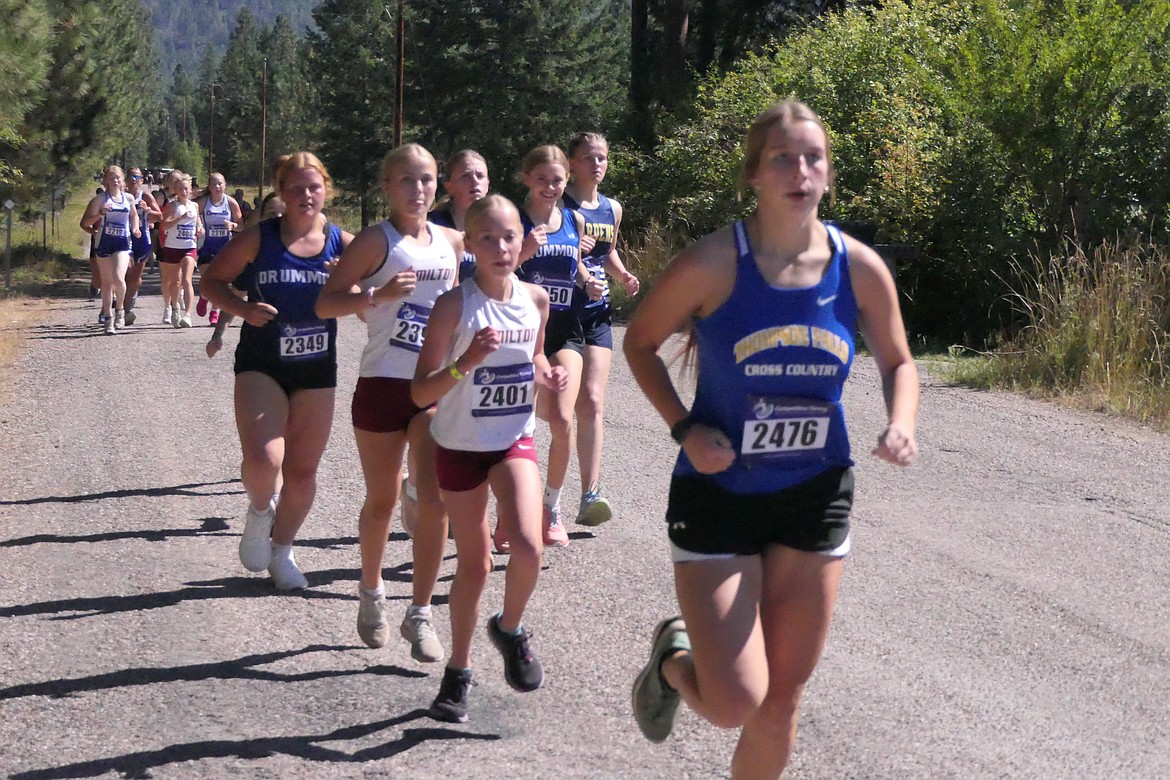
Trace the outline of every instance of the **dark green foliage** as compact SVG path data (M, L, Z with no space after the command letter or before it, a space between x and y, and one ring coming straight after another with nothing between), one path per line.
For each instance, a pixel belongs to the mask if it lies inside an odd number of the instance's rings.
M363 228L374 217L371 196L376 187L378 164L392 145L395 101L395 53L396 27L388 6L372 0L326 0L313 11L318 30L309 32L308 70L314 75L321 106L319 152L334 178L361 198L361 221Z
M407 33L406 118L408 136L421 142L441 158L463 147L474 147L488 159L494 187L517 193L515 173L524 154L537 144L554 143L564 147L572 133L584 130L612 132L620 119L626 86L626 3L523 0L498 0L453 4L436 0L410 2Z
M48 49L53 37L52 21L44 0L0 0L0 18L6 19L7 33L0 37L0 72L5 76L0 82L0 160L0 186L18 184L22 176L21 171L9 162L25 143L21 128L25 115L45 99L44 89L50 64Z

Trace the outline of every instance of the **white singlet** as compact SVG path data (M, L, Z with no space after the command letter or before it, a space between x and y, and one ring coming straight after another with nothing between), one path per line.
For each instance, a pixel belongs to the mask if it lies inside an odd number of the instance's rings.
M483 293L472 278L462 282L462 313L447 360L447 364L466 351L478 331L489 325L501 334L501 346L456 384L454 388L440 399L430 428L435 441L446 449L475 452L496 452L508 449L520 438L533 435L535 428L535 391L533 358L537 334L540 327L540 313L523 285L514 274L511 278L512 294L507 302L494 300Z
M186 208L186 214L180 221L164 231L164 247L172 249L196 249L196 223L195 216L198 212L198 206L190 199L186 205L178 204L179 209Z
M365 311L368 339L360 361L359 376L413 379L425 328L435 302L439 296L454 286L459 262L452 246L440 228L428 222L427 227L432 242L427 246L407 244L397 229L388 220L381 223L388 247L387 255L379 269L359 283L362 291L384 286L397 274L412 267L417 277L415 289L409 297L379 304Z

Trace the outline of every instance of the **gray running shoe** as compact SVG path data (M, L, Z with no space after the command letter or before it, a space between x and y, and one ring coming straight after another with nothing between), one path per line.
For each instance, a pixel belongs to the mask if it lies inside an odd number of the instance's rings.
M661 664L668 657L679 651L690 651L690 643L685 624L681 617L676 616L660 622L655 631L649 660L634 682L631 698L634 717L645 738L657 743L664 741L670 735L680 700L679 693L670 687L661 676Z
M411 645L411 656L417 661L425 663L432 663L442 660L444 652L429 616L420 614L409 608L400 626L400 633Z
M470 688L475 685L471 671L447 668L444 673L438 694L431 706L429 712L430 717L441 721L455 723L465 723L468 719L468 700Z
M134 324L136 320L136 315L133 309L126 309L124 315L124 321L125 325L129 326Z
M591 527L595 527L609 521L612 517L612 508L609 501L600 495L598 490L590 490L582 495L578 514L576 520L577 524Z
M359 586L359 609L357 619L357 630L360 638L370 648L380 648L386 645L389 639L390 631L386 615L387 604L384 595L376 597L367 593L365 589Z
M498 615L492 615L487 624L487 632L490 639L503 657L505 678L506 682L514 689L521 692L530 692L540 688L543 682L543 670L541 664L531 651L529 645L530 633L524 630L518 635L509 634L502 630L498 622Z

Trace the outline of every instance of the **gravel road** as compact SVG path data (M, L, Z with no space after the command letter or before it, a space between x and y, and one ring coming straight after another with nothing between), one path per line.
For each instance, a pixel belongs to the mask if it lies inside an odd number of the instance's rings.
M23 780L62 778L702 778L725 777L735 734L714 729L684 711L669 742L655 747L642 740L628 712L629 685L645 657L651 626L674 608L662 512L674 447L619 357L610 384L604 475L617 517L594 533L577 530L568 549L550 552L527 620L546 671L545 688L516 695L505 685L495 652L480 632L470 723L453 727L424 717L442 668L417 664L397 636L382 651L361 647L355 632L357 564L356 517L363 489L347 411L363 335L355 319L343 323L338 415L298 554L312 587L294 595L277 594L267 579L244 572L235 557L244 506L231 404L233 329L224 353L209 362L201 351L209 329L174 330L160 323L162 303L147 284L138 324L116 337L98 336L95 305L73 297L49 300L43 322L33 326L0 408L0 455L6 465L0 491L0 773ZM1005 394L971 391L924 377L919 463L901 472L866 455L881 426L880 393L872 364L859 359L846 399L858 459L854 544L826 653L808 689L792 778L1078 778L1170 779L1170 438L1124 421L1067 410ZM386 555L386 580L395 616L409 603L410 546L398 531ZM449 638L444 597L455 565L451 545L437 599L440 637ZM490 581L484 611L500 602L502 574ZM578 499L574 464L563 503L571 509Z

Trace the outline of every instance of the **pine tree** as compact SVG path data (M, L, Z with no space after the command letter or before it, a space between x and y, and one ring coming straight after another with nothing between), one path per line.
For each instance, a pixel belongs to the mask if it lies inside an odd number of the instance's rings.
M625 4L595 0L585 3L566 0L481 0L453 5L439 0L412 1L407 33L405 116L411 133L440 157L468 145L487 157L496 187L508 185L525 152L544 142L565 145L572 134L582 130L610 131L617 125L626 91L629 19Z
M0 187L18 186L23 176L20 170L9 163L26 143L20 129L25 115L45 100L46 79L50 64L48 49L53 37L52 23L44 0L0 0L0 17L7 20L9 34L0 37L0 73L5 74L0 86Z
M245 7L240 12L227 48L216 72L215 81L218 85L216 106L216 165L230 180L253 181L268 164L260 160L262 120L262 74L264 63L262 34L250 12Z
M306 58L307 44L296 35L287 16L279 15L263 43L268 62L268 108L267 147L275 154L306 148L314 141L317 128L315 105L317 96L309 79Z
M313 12L318 30L309 32L310 50L309 55L310 71L316 75L321 117L320 150L333 178L360 196L362 226L369 224L373 215L372 199L377 181L377 172L381 159L390 148L393 137L395 94L395 45L396 27L383 3L373 0L326 0Z

